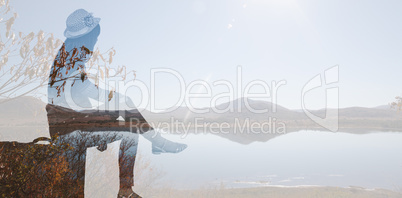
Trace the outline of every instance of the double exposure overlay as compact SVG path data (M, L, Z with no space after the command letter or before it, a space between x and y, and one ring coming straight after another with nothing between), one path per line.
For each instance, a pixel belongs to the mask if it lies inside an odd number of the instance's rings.
M274 198L347 197L402 197L402 98L399 84L402 60L402 29L397 27L401 18L402 1L363 1L260 0L122 1L30 1L0 0L0 197L184 197L270 197Z

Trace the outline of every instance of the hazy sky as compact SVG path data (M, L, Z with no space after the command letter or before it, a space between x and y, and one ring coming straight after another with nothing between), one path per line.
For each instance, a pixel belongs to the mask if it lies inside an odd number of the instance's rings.
M114 61L117 66L123 64L136 71L138 80L150 85L150 69L155 68L169 68L178 71L188 84L194 80L205 80L211 84L218 80L236 81L237 66L241 64L243 72L243 88L249 82L256 79L264 81L271 85L271 81L287 80L287 84L279 88L277 103L292 109L300 109L302 87L314 76L335 65L339 65L339 107L358 106L375 106L390 103L396 95L401 95L402 53L402 12L402 1L335 1L251 0L208 0L118 1L119 3L104 0L82 1L75 0L65 1L42 0L38 1L15 1L11 3L19 16L13 29L25 32L42 30L53 33L62 40L67 16L78 8L83 8L101 18L101 33L97 46L104 50L113 47L118 51ZM156 107L167 107L173 105L178 98L178 81L169 74L162 74L156 77ZM325 106L324 88L315 90L306 99L309 108L319 108ZM208 106L210 99L200 99L193 102L198 106ZM226 87L212 87L212 95L227 91ZM140 99L134 90L128 95ZM203 92L203 89L195 89L191 92ZM255 91L262 90L255 87Z

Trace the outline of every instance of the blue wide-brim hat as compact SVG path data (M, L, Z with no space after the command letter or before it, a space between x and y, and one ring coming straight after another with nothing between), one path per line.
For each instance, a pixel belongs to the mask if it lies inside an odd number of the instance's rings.
M90 32L99 24L100 20L100 18L94 18L92 14L83 9L78 9L68 16L67 20L66 21L66 29L64 32L64 36L71 39L80 37Z

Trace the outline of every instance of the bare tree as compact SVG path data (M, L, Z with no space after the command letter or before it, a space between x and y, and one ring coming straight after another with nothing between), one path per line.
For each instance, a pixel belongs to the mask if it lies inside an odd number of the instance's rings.
M135 71L127 71L126 66L118 66L115 68L111 67L116 52L113 48L101 53L98 49L91 51L84 47L69 51L65 51L63 43L60 39L56 39L53 34L40 31L36 33L32 32L27 34L14 30L13 26L18 16L17 12L13 12L10 4L10 0L0 0L0 92L1 103L17 97L28 95L37 95L39 88L47 86L49 82L49 78L51 79L50 83L63 81L65 82L68 78L57 78L61 76L58 72L64 67L66 70L77 69L79 77L83 80L87 80L89 78L94 80L97 86L99 83L99 78L103 79L117 77L124 81L128 80L135 79ZM58 51L57 48L62 55L58 62L53 62ZM86 69L75 64L86 60L86 65ZM64 90L65 83L61 83L56 89ZM87 72L93 68L98 72L94 75ZM91 54L91 59L85 60L88 54ZM76 78L78 76L72 75L69 78ZM110 70L115 70L112 76ZM130 75L134 78L126 78Z
M395 109L399 111L400 110L402 110L402 98L401 96L397 96L396 98L395 96L395 101L390 104L391 108Z

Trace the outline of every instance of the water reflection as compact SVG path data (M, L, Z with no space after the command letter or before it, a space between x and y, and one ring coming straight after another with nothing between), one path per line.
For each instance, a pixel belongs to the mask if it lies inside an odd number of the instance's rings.
M150 157L150 161L155 164L163 163L162 170L166 172L163 182L178 189L198 189L209 186L218 187L222 184L228 188L278 187L317 186L336 186L341 187L358 186L371 189L378 188L393 190L400 187L402 175L402 134L395 132L375 132L363 134L354 134L342 132L335 133L322 131L299 131L278 136L266 142L254 142L246 145L231 141L231 137L218 136L214 134L195 134L191 133L183 139L181 135L167 135L170 139L182 141L192 146L180 156L163 156L159 157L150 155L150 152L144 153ZM148 146L143 144L138 147L140 152Z

